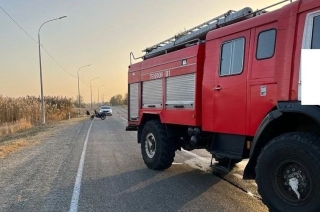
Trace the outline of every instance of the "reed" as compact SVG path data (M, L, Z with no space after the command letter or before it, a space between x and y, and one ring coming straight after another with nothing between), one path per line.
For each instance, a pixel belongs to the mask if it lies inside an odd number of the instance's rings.
M14 133L41 124L41 103L40 98L33 96L29 96L16 98L8 97L4 97L0 95L0 136ZM48 96L44 98L45 102L46 122L49 124L58 121L68 119L70 111L71 117L76 116L76 113L73 108L74 108L73 100L69 98L64 97L52 96L53 97Z

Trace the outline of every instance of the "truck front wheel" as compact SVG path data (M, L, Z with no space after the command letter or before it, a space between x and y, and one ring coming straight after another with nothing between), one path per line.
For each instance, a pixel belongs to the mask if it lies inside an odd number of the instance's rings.
M296 212L300 211L307 212L320 211L320 138L317 136L309 133L295 132L278 136L266 145L258 159L256 170L256 181L258 185L258 190L264 203L269 207L270 211L285 211Z
M148 168L156 170L161 170L169 168L171 166L175 156L175 147L174 142L170 140L163 125L157 120L153 120L148 122L147 122L142 131L141 138L141 150L144 162Z

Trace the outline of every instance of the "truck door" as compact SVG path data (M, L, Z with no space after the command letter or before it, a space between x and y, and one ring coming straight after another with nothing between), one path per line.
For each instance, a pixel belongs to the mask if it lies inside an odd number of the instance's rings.
M303 35L302 45L302 49L320 49L320 10L309 13L307 13L305 21L305 25ZM301 92L301 69L299 72L298 97L298 100L302 101L301 100L302 93Z
M248 64L250 40L250 30L242 31L243 32L221 37L215 41L219 43L220 49L218 49L220 57L216 59L217 63L215 70L213 93L214 102L213 107L213 131L218 132L232 134L245 134L247 97L247 77L248 69L247 71Z

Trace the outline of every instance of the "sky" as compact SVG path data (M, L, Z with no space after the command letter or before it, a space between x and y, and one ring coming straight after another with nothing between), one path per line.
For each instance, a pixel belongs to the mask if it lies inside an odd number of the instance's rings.
M43 92L44 96L61 96L76 99L78 94L78 72L80 80L80 94L85 102L90 103L91 99L90 81L92 89L92 102L107 100L117 94L124 95L127 91L127 74L130 63L130 52L134 53L135 57L143 56L142 50L175 35L180 32L191 28L226 12L230 10L239 10L245 7L250 7L254 10L260 9L281 1L279 0L225 0L221 1L215 0L162 0L158 1L150 0L96 0L92 1L78 0L27 0L0 0L0 61L1 66L0 73L0 95L9 97L34 96L40 96L40 73L38 39L38 33L40 26L45 22L63 16L68 17L46 23L41 28L40 32L41 52Z

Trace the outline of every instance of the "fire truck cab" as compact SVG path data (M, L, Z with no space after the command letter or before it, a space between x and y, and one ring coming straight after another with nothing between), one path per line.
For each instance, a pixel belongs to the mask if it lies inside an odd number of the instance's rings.
M289 3L280 8L269 12L265 10L279 4L272 5L261 10L255 11L248 7L235 11L230 11L191 29L144 50L146 52L141 61L129 66L128 75L128 125L126 130L137 130L137 141L141 146L142 158L149 169L166 169L170 167L178 150L206 149L223 166L229 167L245 159L250 159L244 171L243 179L255 179L263 202L273 211L320 211L320 105L301 105L301 78L300 61L302 49L320 49L320 0L297 0Z

